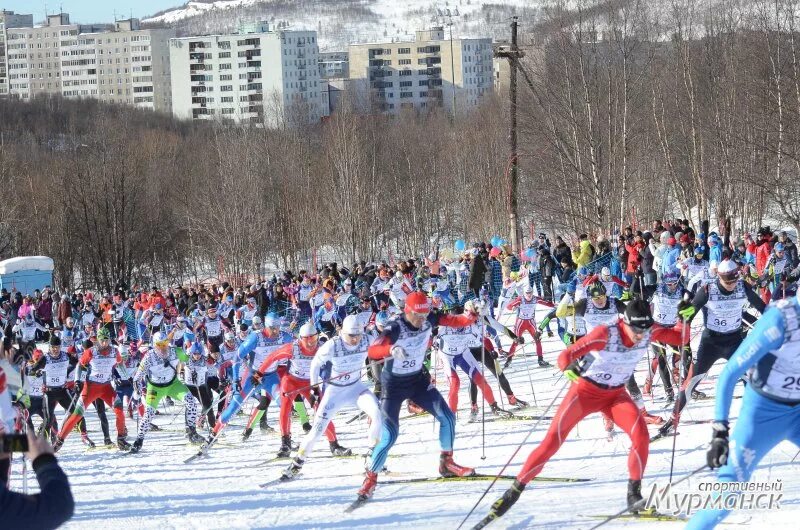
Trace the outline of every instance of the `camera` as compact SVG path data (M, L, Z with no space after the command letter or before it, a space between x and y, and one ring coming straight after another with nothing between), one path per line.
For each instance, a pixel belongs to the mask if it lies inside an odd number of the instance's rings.
M29 448L27 436L24 434L4 434L0 436L0 453L27 452Z

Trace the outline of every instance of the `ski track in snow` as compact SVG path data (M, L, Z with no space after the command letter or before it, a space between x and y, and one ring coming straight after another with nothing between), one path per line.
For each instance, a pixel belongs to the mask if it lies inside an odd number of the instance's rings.
M75 516L64 528L97 529L219 529L258 528L287 529L456 528L491 482L381 484L393 478L438 476L438 426L429 414L401 420L400 436L387 461L389 475L381 474L375 496L367 505L348 515L342 512L355 497L364 475L362 458L332 459L323 436L296 480L262 489L257 485L277 478L289 460L283 460L255 467L278 451L280 436L256 431L245 444L240 438L247 415L234 417L221 444L211 449L209 458L186 464L182 461L196 451L196 446L184 445L181 407L163 407L153 422L168 429L149 433L140 455L127 455L116 450L85 451L78 435L72 432L58 456L69 477L76 500ZM593 478L585 483L532 482L512 510L490 527L500 529L587 529L601 521L592 515L610 515L625 506L629 441L619 429L616 439L607 442L600 415L595 413L581 422L542 472L541 477ZM455 459L486 474L498 473L536 421L494 421L485 423L485 461L482 457L482 423L466 423L469 407L468 386L462 381L456 430ZM783 510L744 512L732 515L719 528L769 528L773 530L795 528L800 502L800 486L793 478L799 468L790 462L799 448L785 441L764 458L753 480L783 480ZM679 426L674 475L676 479L702 465L711 431L707 422ZM564 385L555 368L536 368L533 344L525 346L539 408L528 409L521 414L535 415L542 412ZM655 480L662 487L668 482L672 442L671 438L652 444L643 486L645 496ZM366 450L366 419L344 424L356 411L348 408L337 417L336 425L341 444L360 454ZM506 373L517 396L534 404L524 360L518 356ZM551 421L543 419L504 473L515 475L532 449L541 441ZM474 526L511 482L498 480L464 527ZM693 401L682 414L684 421L712 420L714 400ZM683 523L627 521L612 521L603 528L680 528ZM557 339L543 337L546 359L554 364L561 347ZM21 460L16 458L12 467L12 490L22 490ZM90 436L96 442L103 440L94 410L88 414ZM720 362L698 389L713 395ZM686 492L697 482L715 478L715 473L703 472L683 483ZM647 400L649 412L668 415L665 402ZM447 384L443 369L438 369L438 386L446 398ZM636 376L640 386L644 383L647 362L641 361ZM269 423L277 428L277 407L269 408ZM129 441L135 436L136 421L128 419ZM486 371L496 397L500 398L497 381ZM295 419L292 427L296 442L303 432ZM737 418L741 400L733 400L732 419ZM654 390L656 398L664 394L658 376ZM28 482L35 490L36 478L29 470ZM113 414L109 412L110 427L114 435ZM552 416L561 398L546 415ZM181 416L170 424L176 412Z

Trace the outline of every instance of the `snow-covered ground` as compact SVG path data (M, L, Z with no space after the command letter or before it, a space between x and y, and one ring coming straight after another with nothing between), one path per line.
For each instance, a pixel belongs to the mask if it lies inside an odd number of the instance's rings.
M426 415L401 420L401 435L387 462L389 473L382 475L373 500L350 515L343 510L354 499L363 477L362 458L331 458L324 438L296 481L262 489L257 485L277 478L287 461L258 465L276 453L280 437L256 432L246 444L239 439L246 416L238 416L228 429L224 442L212 450L209 458L184 465L183 460L195 451L182 438L182 416L172 421L180 407L164 408L154 422L167 429L149 434L141 454L127 455L115 450L86 451L75 433L67 441L58 457L70 478L77 503L76 514L66 528L144 528L173 529L244 528L301 529L320 528L405 528L454 529L489 485L488 481L470 482L391 484L392 479L437 476L438 456L437 425ZM614 441L607 441L599 414L595 414L582 421L542 473L543 477L585 478L588 482L532 482L513 509L491 528L588 529L601 520L594 516L614 513L625 505L629 440L620 432ZM466 423L469 406L466 385L462 384L456 440L456 461L485 473L498 473L533 427L533 433L505 473L516 473L531 450L542 440L548 421L486 421L484 438L481 423ZM782 511L737 513L719 528L796 529L800 505L800 486L796 480L799 464L790 463L798 448L785 441L770 453L754 476L755 480L783 480ZM703 464L710 433L708 423L690 423L712 419L713 399L691 403L685 412L676 445L675 478L681 477ZM530 374L538 407L524 413L534 415L550 404L565 384L555 368L534 368L534 355L528 358L529 373L524 358L516 358L506 373L517 396L533 402ZM652 444L643 490L647 492L654 481L663 486L668 482L672 438ZM353 416L353 410L343 411L336 424L341 443L359 453L366 449L366 422L361 420L348 425L344 422ZM487 513L489 505L508 487L509 481L499 481L464 527L469 528ZM682 528L679 522L646 522L628 520L611 522L603 528ZM651 412L667 415L661 385L657 383L654 402L646 402ZM556 339L545 339L545 358L554 363L561 346ZM686 492L700 480L712 480L713 474L705 471L679 486ZM699 389L713 395L719 364ZM89 415L89 432L97 442L102 439L93 410ZM12 488L21 489L20 460L13 465ZM643 360L636 375L641 386L645 380L646 364ZM443 371L438 371L439 386L446 395L447 384ZM277 409L270 407L270 422L277 427ZM732 418L737 418L741 400L734 400ZM498 398L497 382L486 372ZM301 429L295 421L293 431L298 439ZM135 433L135 421L128 420L128 428Z
M342 51L348 44L368 42L384 42L392 40L414 40L415 31L449 23L451 19L445 15L449 11L453 15L454 35L458 37L508 37L511 14L531 16L547 2L543 0L496 0L492 1L472 0L408 0L401 2L390 0L350 0L346 1L312 0L301 2L286 2L282 0L219 0L212 2L190 2L144 20L145 23L164 23L183 27L191 33L211 33L234 30L240 22L263 20L288 23L292 29L317 29L321 51Z

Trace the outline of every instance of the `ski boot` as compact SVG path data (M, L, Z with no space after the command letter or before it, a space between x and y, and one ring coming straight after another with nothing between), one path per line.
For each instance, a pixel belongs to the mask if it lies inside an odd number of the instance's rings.
M166 406L174 406L175 404L174 400L169 396L166 396L165 398L165 402Z
M674 423L674 419L670 418L660 427L656 436L656 437L660 438L668 436L671 431L673 431Z
M95 448L96 446L94 442L89 438L87 433L83 433L82 432L81 437L82 442L86 445L91 449Z
M363 482L361 487L358 492L358 500L365 500L372 497L374 491L377 484L377 473L367 470L365 474L365 478Z
M699 400L706 399L707 395L706 394L702 392L697 390L693 390L691 395L693 400Z
M276 456L278 458L286 458L290 456L292 448L291 445L291 435L282 435L281 439L282 441L281 447Z
M475 473L474 469L456 464L453 459L452 455L452 451L442 451L440 458L439 472L441 476L446 478L453 477L461 477L474 475Z
M513 355L509 355L506 359L504 364L503 365L503 370L507 369L510 365L512 361L514 356Z
M649 414L643 406L640 410L640 413L644 420L646 424L653 425L663 425L665 420L660 416Z
M529 406L529 403L516 397L515 395L511 394L508 395L509 404L515 406L519 408L524 408Z
M515 480L510 488L504 492L503 496L493 503L488 516L481 522L487 524L491 521L504 515L516 502L525 488L525 484L520 483L519 481Z
M490 405L490 409L494 416L501 417L505 417L507 418L513 416L511 412L500 408L496 402Z
M131 449L131 444L129 444L125 438L121 436L117 438L117 446L120 450L125 451L127 451Z
M641 494L641 480L635 480L629 479L628 483L627 502L629 511L635 514L644 509L645 505L645 502Z
M284 471L280 479L282 481L286 481L291 480L297 476L301 470L304 463L304 460L299 457L295 457L289 465Z
M150 427L150 431L161 431L161 429L158 425L151 423Z
M264 432L274 432L274 429L267 423L266 412L261 416L261 417L259 421L259 426L261 431Z
M675 399L675 397L674 390L670 387L666 389L666 402L669 404L674 403Z
M64 441L64 439L59 437L55 437L57 438L53 444L53 453L57 453L63 445Z
M105 437L104 440L104 445L107 446L112 446L114 445L110 437Z
M538 366L541 367L545 368L553 366L548 362L543 359L543 357L538 357Z
M335 456L352 456L352 450L339 445L338 440L330 442L330 447L331 453Z
M478 409L477 404L473 403L471 406L470 415L470 419L468 421L473 422L477 421L478 413Z
M134 454L139 452L140 451L143 444L143 438L137 438L132 445L129 452Z
M305 434L311 431L312 427L310 423L311 422L305 422L302 424L302 428Z
M253 430L250 426L243 431L242 438L242 440L243 442L247 440L251 435L253 431Z
M200 435L199 435L194 427L190 427L188 432L187 437L192 444L197 444L204 443L207 441Z

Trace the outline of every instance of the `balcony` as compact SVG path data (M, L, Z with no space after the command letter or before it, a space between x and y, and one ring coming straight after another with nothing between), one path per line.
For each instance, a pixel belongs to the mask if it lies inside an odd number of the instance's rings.
M304 51L300 50L298 50L296 57L301 59L306 57Z

